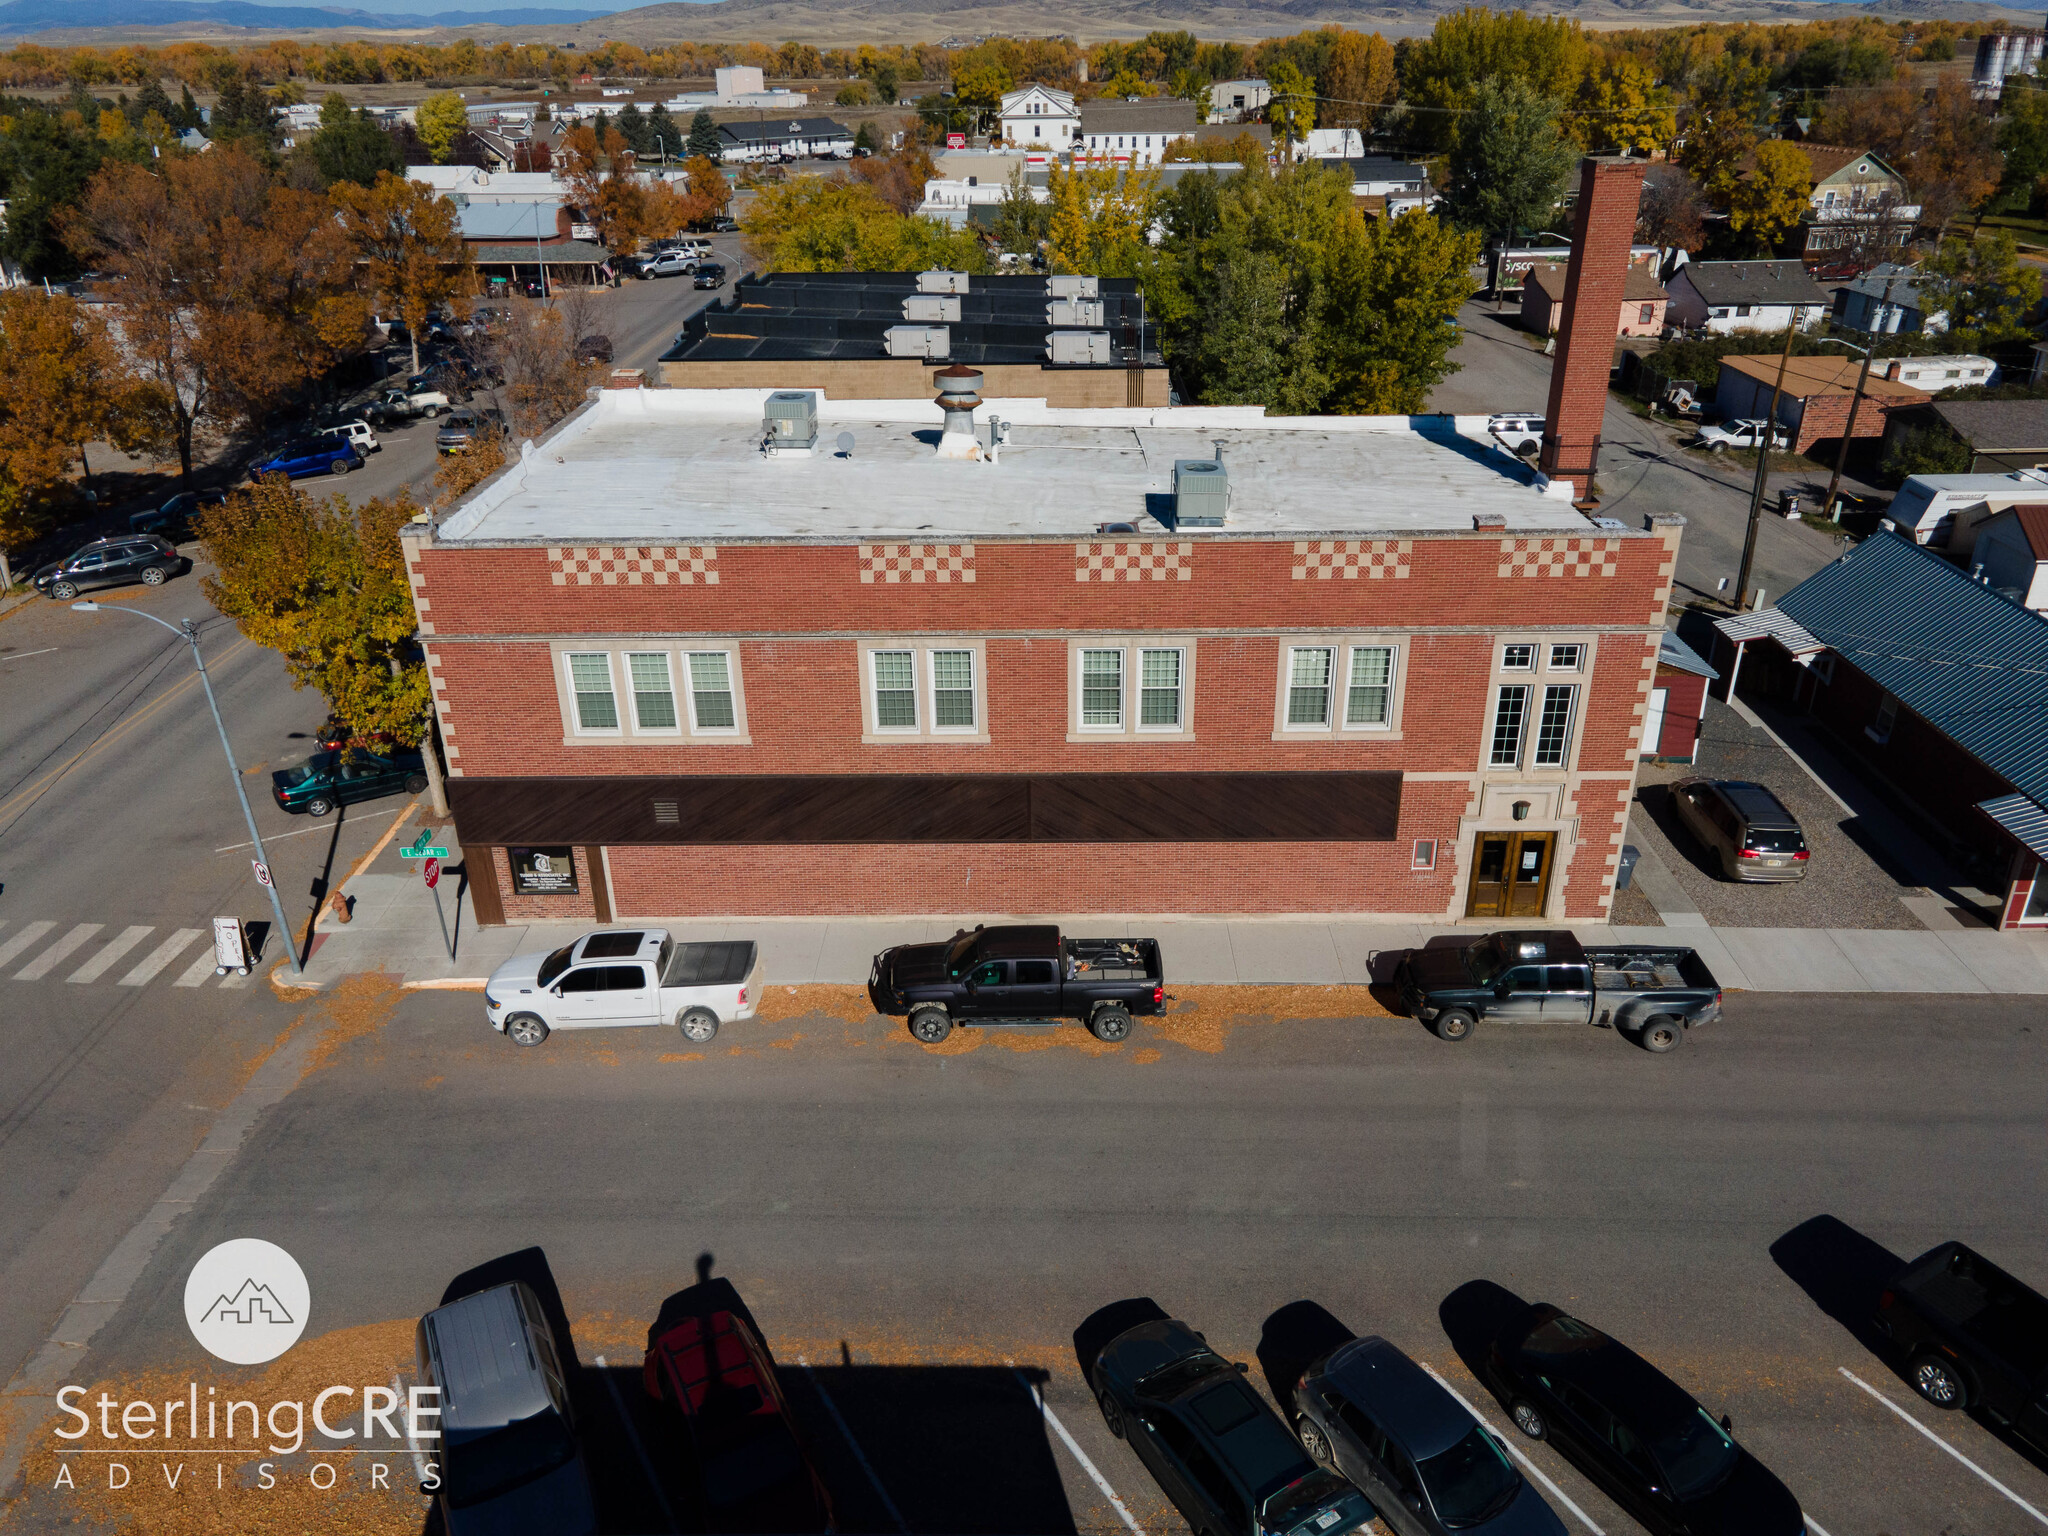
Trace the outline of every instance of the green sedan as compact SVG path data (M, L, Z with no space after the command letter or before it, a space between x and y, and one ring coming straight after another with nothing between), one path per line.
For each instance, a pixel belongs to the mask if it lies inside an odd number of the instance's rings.
M272 773L273 795L279 807L289 813L324 817L340 805L402 793L416 796L428 786L421 752L401 750L383 756L355 746L336 751L319 752L299 763Z

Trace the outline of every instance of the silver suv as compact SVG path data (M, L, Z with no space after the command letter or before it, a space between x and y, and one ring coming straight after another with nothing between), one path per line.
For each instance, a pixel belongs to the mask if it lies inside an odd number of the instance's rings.
M1488 425L1490 433L1508 447L1511 452L1523 458L1539 453L1545 428L1545 418L1539 415L1517 414L1503 414L1490 417Z

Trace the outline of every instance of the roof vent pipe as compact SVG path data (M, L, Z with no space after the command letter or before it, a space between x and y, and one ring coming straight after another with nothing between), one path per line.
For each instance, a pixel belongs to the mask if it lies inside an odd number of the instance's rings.
M940 391L935 402L943 412L943 428L936 455L942 458L980 460L988 457L988 451L977 439L973 412L982 402L978 392L984 376L980 370L957 364L933 375Z

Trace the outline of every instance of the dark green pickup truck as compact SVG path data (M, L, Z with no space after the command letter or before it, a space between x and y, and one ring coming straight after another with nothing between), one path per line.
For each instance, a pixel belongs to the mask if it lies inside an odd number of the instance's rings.
M1447 1042L1468 1040L1478 1021L1592 1024L1621 1031L1652 1052L1666 1052L1682 1044L1689 1027L1718 1018L1722 999L1720 985L1692 948L1622 946L1587 949L1569 930L1500 932L1466 945L1409 950L1393 975L1405 1008Z

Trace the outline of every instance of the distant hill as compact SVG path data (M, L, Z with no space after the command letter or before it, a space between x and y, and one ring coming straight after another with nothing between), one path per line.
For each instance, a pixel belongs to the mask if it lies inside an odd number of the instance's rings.
M161 28L196 24L252 30L301 32L315 30L416 30L439 27L552 25L590 21L605 13L555 8L531 8L411 14L382 14L338 7L279 6L250 3L246 0L12 0L0 6L0 35L26 35L55 30Z

